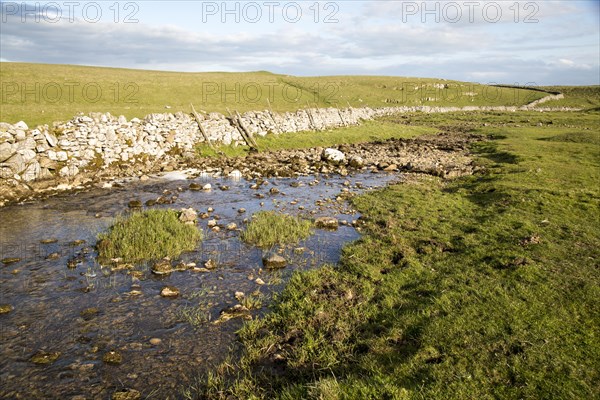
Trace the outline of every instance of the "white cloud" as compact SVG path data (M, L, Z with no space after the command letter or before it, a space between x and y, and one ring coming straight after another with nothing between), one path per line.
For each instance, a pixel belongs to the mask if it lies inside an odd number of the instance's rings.
M507 23L443 24L403 23L398 13L399 2L376 2L342 5L339 24L284 25L268 24L252 27L234 24L215 30L210 26L200 24L197 29L184 28L172 20L159 24L117 24L108 22L88 23L84 21L51 23L21 23L19 16L12 16L2 25L0 55L3 60L52 63L64 63L188 71L222 70L227 71L269 70L276 72L305 75L336 74L374 74L432 76L463 80L515 82L535 81L540 84L561 83L598 83L598 26L586 22L585 18L573 26L572 19L581 17L581 8L578 2L555 2L555 8L567 13L557 19L558 11L540 9L540 15L554 23L524 24Z

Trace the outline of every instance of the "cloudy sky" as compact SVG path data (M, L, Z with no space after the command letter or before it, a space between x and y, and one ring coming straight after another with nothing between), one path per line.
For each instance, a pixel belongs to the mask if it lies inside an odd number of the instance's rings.
M1 61L74 64L176 71L252 71L261 70L294 75L337 75L346 74L436 77L485 83L530 84L600 84L600 9L598 0L574 1L388 1L111 1L1 2L0 57Z

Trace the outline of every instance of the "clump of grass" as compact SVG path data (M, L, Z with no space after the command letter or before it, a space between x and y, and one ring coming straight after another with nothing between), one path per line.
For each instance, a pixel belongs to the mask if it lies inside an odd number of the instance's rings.
M210 306L201 304L197 306L185 306L178 310L177 315L179 319L188 323L193 327L197 328L210 321L211 318L209 309L207 308Z
M127 262L132 262L178 256L183 252L193 250L202 237L201 231L195 225L186 225L178 220L178 213L174 210L149 210L142 212L135 212L131 215L118 217L109 231L98 236L98 251L101 259L121 258Z
M260 309L263 305L264 300L265 302L265 297L262 293L258 292L256 292L246 296L242 297L239 301L240 301L240 304L250 310L255 309Z
M256 245L260 247L269 247L278 244L293 244L309 237L312 233L312 229L310 221L296 217L271 211L262 211L253 215L252 219L247 228L241 235L242 240L247 243Z

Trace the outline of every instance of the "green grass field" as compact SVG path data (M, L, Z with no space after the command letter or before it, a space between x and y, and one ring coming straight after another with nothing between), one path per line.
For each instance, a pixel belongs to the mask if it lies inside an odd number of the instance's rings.
M0 121L14 123L23 120L31 126L69 120L79 112L109 112L114 115L124 115L128 118L143 117L148 114L179 111L190 112L190 103L194 104L197 110L226 113L228 108L242 112L268 109L268 99L274 111L294 111L308 106L328 107L332 106L345 107L349 104L355 107L368 106L372 107L429 105L438 106L495 105L522 105L543 97L545 93L520 89L500 88L461 82L419 78L361 76L298 77L261 72L239 73L183 73L62 65L15 63L1 62L0 67ZM446 88L435 88L436 84L449 86Z
M449 182L427 177L418 184L397 185L354 198L353 203L365 217L366 235L344 249L341 264L295 274L266 317L247 323L239 333L243 346L242 356L210 373L199 388L185 388L189 398L326 399L576 399L600 397L600 361L600 277L598 273L600 254L600 115L598 111L567 113L492 113L412 114L407 118L411 126L441 129L457 127L483 135L486 140L472 146L477 163L487 168L483 173ZM388 118L384 126L394 121L407 123L406 119Z

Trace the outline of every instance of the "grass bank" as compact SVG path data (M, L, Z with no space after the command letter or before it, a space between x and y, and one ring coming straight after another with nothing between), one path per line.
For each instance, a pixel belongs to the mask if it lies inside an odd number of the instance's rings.
M257 144L260 151L271 151L334 146L340 144L351 144L364 143L395 138L413 138L424 134L437 132L435 128L424 126L399 126L395 120L381 119L376 121L363 121L361 125L337 128L324 131L313 131L256 137ZM197 154L204 157L234 157L247 155L249 151L248 146L219 146L214 149L202 144L196 147Z
M126 262L133 262L179 256L182 252L193 250L202 237L201 231L194 225L187 225L179 221L177 210L148 210L141 212L134 212L130 215L117 217L115 222L108 231L98 236L98 246L99 257L104 260L109 260L113 258L121 258Z
M473 146L478 162L486 167L485 173L447 183L428 177L419 184L397 185L353 199L355 207L365 215L366 236L345 248L341 264L295 274L266 317L247 323L239 333L244 349L235 369L223 364L198 390L198 397L282 399L389 399L550 398L554 399L599 398L600 360L600 278L598 274L600 207L600 149L599 145L600 113L592 112L572 114L494 114L416 115L398 122L473 131L489 139Z
M114 115L124 115L129 119L153 113L176 112L190 112L190 103L194 103L197 110L226 113L228 108L242 112L268 109L267 99L275 112L294 111L304 107L345 107L349 104L355 107L410 106L420 105L447 106L486 105L522 105L542 97L544 93L521 89L499 88L470 83L437 79L375 76L344 76L298 77L261 71L244 73L184 73L95 67L1 62L0 67L0 122L15 123L22 119L31 126L69 120L78 112L109 112Z

